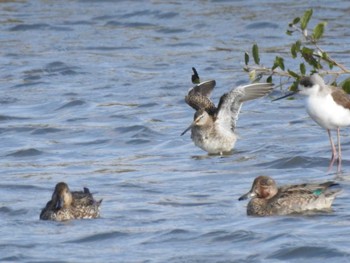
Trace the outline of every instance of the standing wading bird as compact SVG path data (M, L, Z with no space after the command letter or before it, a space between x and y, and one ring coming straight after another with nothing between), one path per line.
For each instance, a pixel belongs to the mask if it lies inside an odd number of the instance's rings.
M341 190L338 184L331 181L319 184L308 184L288 185L277 188L276 182L271 177L265 176L260 176L255 178L251 190L239 198L239 201L244 200L248 198L252 198L248 204L247 209L247 214L250 215L260 216L277 215L284 215L294 213L300 213L309 210L321 210L330 209L335 198L341 191Z
M70 192L67 183L61 182L56 185L52 198L42 210L40 215L40 219L45 220L49 220L62 221L74 219L88 219L95 218L99 217L100 213L99 211L102 200L98 201L94 200L94 199L88 188L84 188L84 191L78 191Z
M211 93L216 84L215 80L209 80L198 84L188 91L188 95L184 98L187 104L196 110L193 123L180 135L184 135L187 131L191 129L191 137L195 144L197 146L211 154L222 154L230 152L233 148L237 138L234 132L235 131L237 119L243 102L262 97L267 94L272 90L273 84L269 83L256 83L243 86L240 86L221 96L218 106L217 108L210 98ZM191 81L196 80L200 81L196 71L193 67L194 74Z
M307 96L306 101L306 110L309 115L318 125L327 130L332 151L332 154L328 172L331 170L336 159L337 159L337 172L341 172L341 156L340 127L350 126L350 99L347 93L341 89L333 86L329 86L325 84L323 79L317 74L314 74L310 76L301 78L299 84L299 90L276 99L274 101L288 97L298 93L302 94ZM331 136L331 130L337 130L338 154L335 145Z

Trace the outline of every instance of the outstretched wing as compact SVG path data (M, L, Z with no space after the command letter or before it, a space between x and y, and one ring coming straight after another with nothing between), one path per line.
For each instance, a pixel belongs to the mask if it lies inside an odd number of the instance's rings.
M268 93L272 90L273 84L269 83L255 83L247 85L244 86L240 86L235 89L233 89L228 93L224 94L221 98L218 106L216 124L225 129L234 131L240 110L243 102L261 97L262 97Z
M215 80L211 80L200 83L189 90L188 94L185 98L186 103L190 106L197 111L198 110L202 109L206 110L209 114L213 114L216 112L216 108L214 103L210 100L210 96L212 91L214 88L216 83Z

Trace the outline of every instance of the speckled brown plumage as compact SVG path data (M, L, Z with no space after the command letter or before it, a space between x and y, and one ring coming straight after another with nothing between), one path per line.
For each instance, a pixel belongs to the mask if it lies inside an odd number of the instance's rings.
M93 197L88 188L84 188L84 191L80 191L70 192L67 184L63 182L57 184L53 193L52 198L46 205L42 210L40 215L40 219L45 220L63 221L67 220L76 219L86 219L95 218L99 217L100 213L100 205L103 200L96 201Z
M338 184L331 181L319 184L307 184L289 185L278 188L275 182L271 177L265 176L258 176L254 181L251 190L246 194L240 197L239 200L243 200L249 197L253 197L248 204L247 209L247 215L263 216L274 215L284 215L294 213L300 213L309 210L322 210L330 208L335 197L340 191Z
M189 91L187 96L185 96L185 102L190 106L197 111L201 109L207 110L208 114L213 115L215 114L217 110L215 105L210 99L210 95L216 84L215 80L211 80L209 81L203 82L195 86Z

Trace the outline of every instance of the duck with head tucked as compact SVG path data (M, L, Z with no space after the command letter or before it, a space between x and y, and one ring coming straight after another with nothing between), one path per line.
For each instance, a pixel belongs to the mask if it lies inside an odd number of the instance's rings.
M265 176L258 176L254 181L250 191L239 198L239 201L244 200L248 198L252 198L248 204L246 214L256 216L283 215L295 213L301 213L310 210L323 210L330 209L333 201L340 192L339 184L330 181L319 184L310 184L288 185L277 188L276 182L271 177Z
M63 221L67 220L76 219L87 219L96 218L100 216L100 206L102 199L100 201L96 201L93 197L88 188L84 188L84 191L78 191L70 192L68 185L63 182L59 182L56 186L51 199L42 210L40 215L40 219L45 220Z

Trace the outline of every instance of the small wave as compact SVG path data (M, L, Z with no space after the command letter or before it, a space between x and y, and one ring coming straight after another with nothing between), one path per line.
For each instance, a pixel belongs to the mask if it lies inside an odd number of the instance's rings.
M29 82L18 84L15 85L10 88L20 88L34 86L47 84L46 83L41 81L37 81L35 82Z
M159 133L145 126L141 125L133 125L129 126L119 127L115 129L117 132L123 134L134 133L131 137L135 139L144 140L148 138L150 138L155 137L160 135Z
M0 98L0 104L11 104L16 102L19 100L16 98L10 97L6 97L4 98Z
M63 129L53 128L38 128L40 129L35 129L31 134L35 135L42 134L55 133L63 131L61 130Z
M215 202L185 202L167 201L160 201L153 204L165 206L180 207L188 207L203 206L210 205L214 203Z
M65 120L68 122L76 122L88 120L88 118L84 118L80 117L81 118L73 118Z
M0 121L15 120L27 120L31 118L22 117L10 116L4 115L0 115Z
M75 145L79 145L84 146L91 145L104 144L110 141L111 140L105 139L106 140L100 139L98 140L91 141L85 142L75 143Z
M278 24L269 22L255 22L257 23L252 23L247 26L246 25L246 29L277 29L279 27Z
M74 100L72 101L71 101L56 109L56 110L60 110L66 108L74 107L77 106L84 105L86 102L82 100Z
M178 28L162 28L156 31L159 33L168 34L174 34L187 32L187 30L186 29Z
M86 243L104 240L113 239L117 238L124 237L128 236L129 234L124 232L118 231L112 231L114 232L102 233L96 234L88 236L83 238L77 239L71 241L65 242L68 243Z
M179 15L179 13L175 12L166 12L146 10L141 10L143 11L137 11L125 14L120 17L125 18L138 17L143 16L153 16L159 19L167 19L175 17Z
M90 26L88 25L93 25L94 23L90 21L80 20L76 21L65 21L64 24L67 25L86 25Z
M38 150L34 148L28 148L30 149L25 149L19 150L13 153L7 155L7 156L20 157L26 157L35 156L43 154L43 152Z
M134 145L147 144L151 142L151 140L143 139L132 139L134 140L129 140L125 143L129 145Z
M1 184L0 187L0 189L10 190L17 191L21 190L19 191L38 190L42 190L43 188L32 185L28 185L12 184Z
M24 209L12 209L8 207L0 207L0 214L6 214L10 216L24 215L28 213L28 210Z
M64 63L59 61L54 61L56 62L52 62L46 65L44 69L46 73L58 73L62 75L74 75L79 73L76 71L77 67L75 67L69 66Z
M17 25L13 27L10 28L10 31L22 31L35 30L39 30L48 29L50 26L47 24L42 23L38 23L36 24L23 24Z
M324 162L324 158L317 158L298 156L293 156L295 157L287 158L282 158L266 163L257 164L257 166L261 166L278 169L296 168L317 167L322 166Z
M110 21L106 23L105 26L119 27L134 28L144 28L155 27L155 25L151 23L135 22L127 22L127 23L116 21Z
M146 104L141 104L137 107L142 108L146 108L157 107L160 105L157 103L144 103Z
M90 46L92 47L87 47L83 48L86 50L101 51L108 51L125 50L132 50L139 49L139 47L133 46L120 46L116 47L106 46Z
M9 29L9 31L24 31L41 30L45 30L62 31L72 31L72 29L68 27L65 27L51 26L48 24L42 23L39 23L35 24L22 24L14 26Z
M299 258L303 260L308 259L306 258L322 259L338 257L349 257L349 254L338 250L334 248L327 247L307 246L302 246L298 247L289 247L280 249L273 253L267 258L273 259L277 259L286 261Z
M190 231L182 229L174 229L170 231L165 234L163 234L163 236L174 235L179 235L186 234L190 233Z
M231 233L226 233L228 232L219 235L219 236L213 238L213 241L221 241L219 242L228 241L237 242L253 240L258 240L259 236L255 233L251 231L239 230Z

